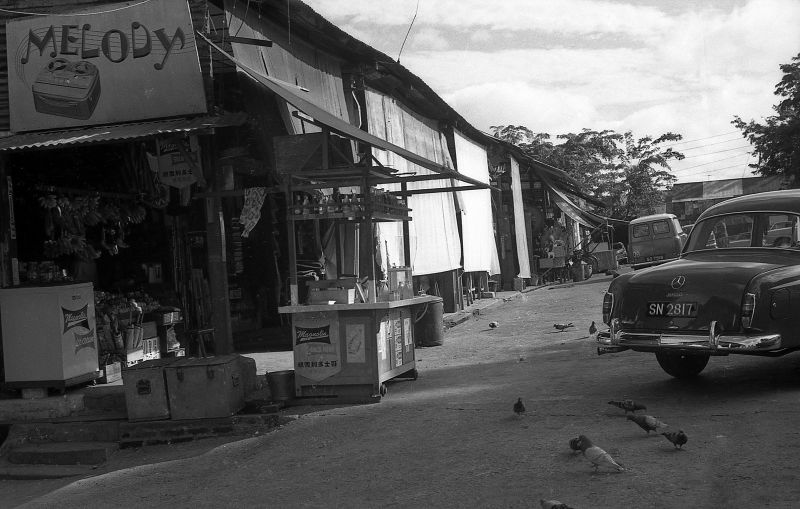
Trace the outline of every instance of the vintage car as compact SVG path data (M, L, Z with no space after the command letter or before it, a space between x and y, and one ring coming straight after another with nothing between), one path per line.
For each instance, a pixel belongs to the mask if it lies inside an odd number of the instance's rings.
M700 215L678 259L639 271L621 275L612 281L603 301L603 321L610 327L597 335L599 354L629 350L654 353L662 369L676 378L694 377L703 370L712 356L735 354L779 356L800 348L800 190L785 190L741 196L712 206Z

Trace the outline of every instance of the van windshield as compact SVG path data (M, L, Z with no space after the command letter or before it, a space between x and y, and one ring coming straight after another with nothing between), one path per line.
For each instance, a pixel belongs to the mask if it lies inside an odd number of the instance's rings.
M706 218L695 225L688 240L685 252L710 249L733 248L757 248L800 249L800 216L786 213L748 213L744 214L734 214Z

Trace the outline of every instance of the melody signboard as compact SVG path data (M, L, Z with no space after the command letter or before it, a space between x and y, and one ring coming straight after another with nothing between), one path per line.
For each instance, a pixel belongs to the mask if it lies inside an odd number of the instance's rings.
M125 4L97 5L90 11L77 11L73 13L21 18L6 23L11 130L15 132L131 121L206 112L205 95L189 7L185 1L155 0L131 5Z

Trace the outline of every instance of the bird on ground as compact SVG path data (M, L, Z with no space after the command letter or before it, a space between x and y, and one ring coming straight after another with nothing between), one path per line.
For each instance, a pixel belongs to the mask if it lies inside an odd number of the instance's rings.
M579 437L575 437L575 438L570 439L569 444L570 449L575 452L581 452L580 442L580 438Z
M596 326L595 321L592 321L590 326L589 328L589 332L590 336L595 336L598 330Z
M686 444L688 440L687 435L681 430L675 432L662 432L661 435L665 436L675 447L677 449L682 449L682 445Z
M649 436L650 431L655 431L659 428L667 427L668 425L654 417L649 415L628 415L627 420L633 421L640 427L648 433Z
M558 323L554 324L554 328L558 329L561 333L562 332L568 328L573 327L573 323L569 322L571 323Z
M596 472L599 467L606 467L613 468L620 472L624 471L626 469L618 463L605 451L601 448L594 445L590 439L584 435L579 435L579 442L582 453L585 458L592 463L593 466Z
M638 410L645 410L648 408L644 405L636 402L630 399L626 399L621 401L613 400L609 401L608 404L613 405L624 410L625 410L626 415L629 411L634 413Z
M548 500L540 499L540 504L543 509L572 509L571 507L557 500Z
M490 328L492 328L493 329L498 327L499 325L500 324L496 321L493 321L488 324Z
M516 403L515 403L513 407L513 411L519 416L520 416L527 411L523 403L519 397Z

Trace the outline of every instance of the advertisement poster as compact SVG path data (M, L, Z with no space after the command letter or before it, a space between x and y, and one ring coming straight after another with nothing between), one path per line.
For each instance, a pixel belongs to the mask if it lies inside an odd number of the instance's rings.
M400 367L403 363L403 338L402 323L400 318L397 317L392 320L394 331L395 367Z
M64 377L67 379L97 370L98 360L98 354L93 292L90 286L81 287L71 288L65 287L65 291L58 294L61 323L61 337Z
M337 374L341 371L341 354L339 332L339 325L337 314L332 312L320 312L298 314L293 317L293 327L295 374L313 381L318 382Z
M359 324L349 323L345 325L345 330L347 354L347 364L360 363L366 363L365 344L365 325L360 323Z
M194 31L187 1L171 1L147 2L94 5L68 14L33 16L10 20L6 25L7 61L11 130L16 132L113 123L200 113L206 113L206 103Z

